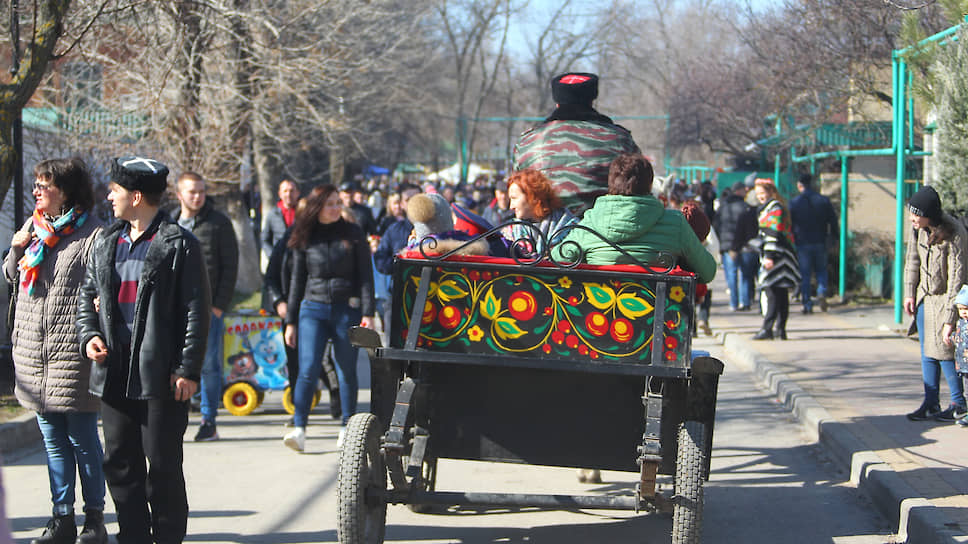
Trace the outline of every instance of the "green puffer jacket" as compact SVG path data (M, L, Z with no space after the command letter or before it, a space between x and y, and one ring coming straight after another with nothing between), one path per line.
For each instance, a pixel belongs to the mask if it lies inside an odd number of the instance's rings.
M658 262L659 252L677 256L677 264L695 273L700 282L707 283L714 278L717 266L713 257L703 246L686 220L680 212L664 209L660 201L651 195L639 196L606 195L598 198L592 208L586 212L579 224L591 228L638 260L646 264ZM569 234L561 245L557 246L557 257L572 261L578 258L579 247L584 250L585 262L596 265L626 264L628 259L595 235L577 228Z

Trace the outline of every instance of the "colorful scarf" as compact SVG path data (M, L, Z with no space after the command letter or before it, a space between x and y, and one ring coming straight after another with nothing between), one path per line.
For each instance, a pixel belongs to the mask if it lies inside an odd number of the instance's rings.
M776 232L777 239L782 237L791 248L795 246L792 231L792 223L786 210L776 199L772 199L765 204L761 210L758 217L758 224L761 229L771 230Z
M23 256L17 263L22 276L20 284L23 291L29 295L34 294L34 287L39 276L40 266L48 252L48 248L53 248L59 242L62 237L69 235L84 224L89 216L87 212L77 213L74 208L52 221L47 218L39 210L35 210L32 217L34 232L35 236L27 248Z

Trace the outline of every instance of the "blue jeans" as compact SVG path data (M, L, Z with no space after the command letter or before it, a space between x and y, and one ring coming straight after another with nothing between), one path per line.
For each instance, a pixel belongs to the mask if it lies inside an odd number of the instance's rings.
M729 252L721 252L721 258L730 298L729 302L731 310L740 307L748 308L751 304L751 297L754 290L754 285L758 264L757 254L752 252L739 252L735 259L731 257Z
M297 338L299 362L299 372L293 397L295 411L293 421L295 427L305 427L307 422L312 400L322 368L322 358L328 340L332 340L342 411L342 421L344 425L356 411L357 404L358 382L356 370L358 351L349 341L349 328L358 325L362 317L361 311L344 304L328 304L304 300L300 306Z
M739 258L733 259L727 250L721 253L721 259L729 294L729 300L730 308L735 310L739 305L739 297L737 281L738 276Z
M103 469L103 451L97 430L98 412L37 413L38 424L42 434L46 450L50 487L54 513L58 515L65 515L74 511L75 493L75 473L79 471L85 510L103 510L105 502L105 479Z
M218 408L221 403L223 384L223 346L225 326L223 318L212 314L205 357L202 367L200 387L201 393L200 411L203 421L215 423Z
M753 251L739 251L739 262L733 264L736 275L737 296L739 297L739 306L746 308L750 307L754 292L756 291L756 275L759 271L760 267L760 255ZM733 307L733 297L732 293L734 290L730 286L730 306ZM729 281L729 274L727 271L726 281ZM724 265L726 261L724 257L723 261Z
M950 396L950 404L964 408L966 404L962 380L957 373L954 360L939 360L924 356L924 340L925 334L935 334L940 335L940 331L924 331L924 304L917 306L916 321L921 349L921 360L924 389L924 405L931 407L939 406L940 374L943 370L948 385Z
M797 244L797 250L801 279L800 291L802 304L806 308L812 308L811 293L811 275L815 275L817 280L817 297L824 297L828 295L827 282L827 256L825 244L821 243L813 244Z

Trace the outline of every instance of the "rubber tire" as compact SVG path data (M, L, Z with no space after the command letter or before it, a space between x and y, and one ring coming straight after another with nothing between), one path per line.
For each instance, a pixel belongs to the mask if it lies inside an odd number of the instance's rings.
M359 413L351 417L346 427L339 463L337 497L338 501L337 526L337 535L339 544L381 544L384 540L386 525L386 505L387 474L380 446L381 432L378 419L371 413Z
M259 405L259 393L251 384L244 382L236 382L227 387L222 398L224 406L229 413L233 415L240 416L251 414Z
M686 421L679 427L674 491L675 503L673 511L672 544L699 544L702 540L702 528L704 499L703 494L705 459L705 425L697 421Z
M290 415L294 415L295 411L295 408L293 400L291 387L287 386L284 391L283 395L282 404L285 411ZM310 410L315 409L320 399L321 393L318 389L314 394Z

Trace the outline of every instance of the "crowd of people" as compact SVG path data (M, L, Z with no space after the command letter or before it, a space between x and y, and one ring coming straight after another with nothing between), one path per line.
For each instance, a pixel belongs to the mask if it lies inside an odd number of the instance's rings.
M592 108L599 84L594 74L568 72L551 80L555 109L546 120L522 135L515 149L514 170L505 180L478 179L465 186L428 185L377 178L307 188L291 178L279 181L277 205L265 213L259 238L264 267L263 308L282 320L294 414L283 445L301 453L306 448L308 419L320 378L330 389L331 407L344 426L357 409L357 351L347 335L352 326L380 327L388 310L394 257L402 252L451 250L528 260L548 258L616 265L630 259L650 265L677 265L694 273L702 285L712 281L718 268L706 235L717 237L732 311L752 309L757 290L767 299L763 328L753 338L785 338L790 289L799 288L805 312L812 311L813 291L801 278L817 275L819 306L824 310L827 285L824 242L837 226L829 201L810 190L810 177L801 178L801 195L787 207L770 179L732 186L718 201L712 183L656 191L651 162L641 154L628 131ZM217 416L222 390L224 316L231 308L239 264L239 250L231 221L209 200L204 176L186 170L174 178L175 207L162 209L162 198L168 189L168 167L150 158L131 156L111 160L108 200L116 222L98 221L88 167L78 159L43 160L34 170L35 213L13 237L3 270L14 287L13 351L18 401L36 412L48 458L53 516L36 544L107 542L102 511L109 489L118 513L119 542L182 542L187 531L188 501L181 461L191 399L198 394L201 418L195 441L218 441ZM949 377L949 351L926 349L924 416L936 415L938 367ZM947 317L936 279L913 283L926 304L911 305L930 330ZM75 472L80 474L85 519L79 534L75 518ZM702 288L698 326L708 334L711 293ZM935 225L934 207L923 213L928 231ZM937 333L947 346L954 320ZM96 428L99 416L103 426L103 447ZM928 390L929 375L934 375L934 397Z

